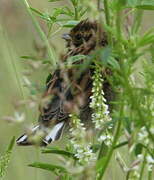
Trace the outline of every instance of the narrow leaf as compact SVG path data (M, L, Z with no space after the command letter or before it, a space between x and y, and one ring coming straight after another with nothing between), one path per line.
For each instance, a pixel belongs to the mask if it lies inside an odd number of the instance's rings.
M121 148L123 146L127 145L128 143L128 141L123 141L125 142L122 142L118 144L114 147L114 149Z
M45 148L47 149L43 149L42 152L43 153L50 153L54 154L63 155L69 157L75 158L76 159L74 156L74 154L68 151L55 149L49 148Z
M39 60L35 57L33 56L21 56L20 58L28 60Z
M80 22L78 21L68 21L67 23L63 25L63 27L72 28L78 24Z
M31 7L29 8L38 15L41 16L43 16L43 13L42 13L36 9Z
M7 151L10 151L8 152L12 151L13 147L15 143L15 138L14 136L11 140L9 145Z
M56 165L44 163L39 162L35 162L33 163L28 165L28 166L42 169L50 171L56 174L57 175L59 175L61 173L67 173L67 171L64 167Z
M9 145L5 153L0 158L0 178L4 177L5 174L9 163L10 162L10 158L14 145L15 141L15 137L14 136L11 140Z
M100 50L100 58L103 64L107 64L107 63L109 60L112 54L112 48L108 46L109 47L106 47Z
M120 70L120 66L118 62L118 61L111 57L108 62L108 63L112 68L116 70Z
M47 2L55 2L60 1L62 0L50 0Z
M86 56L84 55L74 55L76 56L72 56L68 58L67 63L74 63L86 58Z
M135 154L136 156L142 153L142 151L143 147L141 143L138 143L135 147Z
M137 9L150 10L154 10L154 5L144 4L146 5L137 5L136 7Z

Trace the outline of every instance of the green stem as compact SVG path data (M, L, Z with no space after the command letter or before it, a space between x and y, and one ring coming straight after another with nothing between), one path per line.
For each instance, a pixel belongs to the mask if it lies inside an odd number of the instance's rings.
M124 141L124 142L118 144L113 148L115 149L119 148L128 144L129 142L128 141Z
M139 103L135 100L137 100L131 87L128 76L125 71L125 68L122 66L124 65L122 61L121 62L121 66L123 67L121 67L123 78L124 76L124 83L125 81L124 88L125 88L124 91L127 92L125 93L129 95L131 102L133 102L132 105L132 109L135 110L136 110L137 114L138 112L139 117L142 121L148 133L150 139L151 139L154 145L154 137L149 128L145 120L145 118L143 114L140 109L140 104L137 104ZM120 54L120 51L119 52Z
M110 15L108 2L110 2L108 0L104 0L104 7L105 13L106 23L109 27L110 25Z
M103 151L103 145L104 143L102 141L101 146L97 159L98 161L100 159Z
M143 15L143 10L137 10L134 22L132 29L132 34L136 34L140 29Z
M130 175L130 171L128 171L126 175L126 180L129 180Z
M6 31L4 31L0 23L0 29L2 29L2 32L4 37L6 41L6 44L9 56L10 56L11 64L14 71L14 72L18 86L20 92L23 99L25 100L25 97L23 87L22 85L20 76L21 76L19 71L18 70L17 65L15 60L17 59L14 57L12 47L9 42L8 36ZM28 110L25 105L26 113L27 117L28 115Z
M122 36L121 27L121 20L122 14L120 10L117 10L116 17L116 27L117 37L118 43L121 43L121 34Z
M140 29L143 16L144 11L142 10L137 10L135 14L134 22L132 28L132 34L136 34ZM139 4L144 0L138 0L138 4Z
M77 0L77 4L74 5L74 12L75 16L74 19L77 20L78 20L78 2Z
M24 3L28 12L31 17L34 24L36 28L36 29L40 35L41 38L44 42L47 48L49 58L50 58L54 69L56 65L56 61L55 52L52 50L54 49L51 49L49 42L45 34L42 30L39 24L33 15L32 11L31 13L30 5L29 5L27 0L23 0Z
M135 96L133 93L133 92L128 79L125 75L126 74L123 74L125 78L125 82L126 90L129 90L127 91L130 96L131 99L133 103L133 105L132 109L136 110L137 111L139 116L143 123L148 133L150 139L151 139L154 145L154 137L149 128L145 120L145 117L143 116L139 107L139 104L137 104Z
M103 177L110 161L113 153L114 152L114 148L117 143L117 140L118 142L121 126L121 121L123 113L123 102L121 108L120 113L120 117L118 122L116 131L113 141L112 145L107 154L107 156L103 166L101 170L100 174L98 178L98 180L101 180ZM102 146L100 150L101 152L102 150Z
M146 159L147 151L145 150L143 162L141 168L139 180L142 180L143 175L146 162Z
M149 171L148 174L148 180L152 180L152 171Z
M145 11L138 9L140 10L137 10L134 16L134 20L132 28L132 34L136 34L139 30L140 29L143 16L143 12ZM137 3L140 4L142 4L140 3L144 0L138 0Z
M108 26L111 26L111 21L110 20L111 18L109 8L109 1L108 0L104 0L104 11L105 15L106 23ZM108 41L111 46L113 45L113 41L111 32L108 32Z

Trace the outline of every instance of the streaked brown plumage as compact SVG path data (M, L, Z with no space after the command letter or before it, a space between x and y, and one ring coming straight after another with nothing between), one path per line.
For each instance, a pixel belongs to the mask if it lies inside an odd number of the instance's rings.
M32 131L32 135L36 134L38 130L43 130L44 134L41 141L41 145L48 145L52 141L58 140L61 135L63 128L69 121L69 114L75 111L75 112L79 113L81 120L86 121L91 120L91 111L92 111L89 107L92 85L92 79L93 69L88 66L81 72L78 66L77 67L68 69L59 67L53 74L48 76L46 84L46 90L43 97L49 97L48 101L46 105L40 106L40 110L39 125L35 127ZM84 55L88 55L98 47L103 47L107 45L107 38L105 33L101 27L97 22L92 22L88 20L82 21L71 30L69 34L64 34L63 38L66 40L68 50L62 59L64 63L68 57L74 56L80 54ZM17 145L31 145L36 143L31 141L27 134L23 134L17 141ZM112 90L109 83L105 81L104 85L104 89L105 95L109 102L112 97ZM82 65L84 60L80 60L77 64Z

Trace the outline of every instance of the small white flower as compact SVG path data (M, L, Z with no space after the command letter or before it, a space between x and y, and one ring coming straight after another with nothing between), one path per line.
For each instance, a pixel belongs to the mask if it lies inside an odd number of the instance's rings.
M151 133L154 134L154 127L151 127L150 130Z
M73 114L69 116L72 118L72 129L71 127L70 132L72 139L70 140L70 144L72 145L74 153L76 158L78 158L79 163L84 164L86 164L96 159L94 154L91 149L91 144L86 142L85 137L86 139L86 133L84 125L76 115Z
M152 171L152 170L154 163L154 158L151 156L149 154L146 158L147 163L147 167L148 171Z
M93 86L92 90L93 94L91 97L91 101L90 106L94 111L93 115L92 116L92 121L94 122L96 129L102 129L105 123L109 121L111 121L111 119L109 115L108 105L104 103L106 103L106 99L104 98L103 85L102 86L103 79L101 73L98 68L94 70L96 71L95 72L92 78L93 78Z
M151 158L153 157L149 155L146 157L147 163L152 164L154 164L154 158Z
M107 137L105 135L101 135L98 140L100 142L104 141L104 139L105 141Z
M154 165L150 164L147 166L147 170L149 171L152 171L153 166Z
M144 154L138 154L137 157L140 161L143 161L144 156L142 155Z
M141 128L139 133L138 134L138 139L139 141L143 141L143 139L145 144L146 143L147 145L148 141L148 133L146 130L145 126ZM147 141L145 142L146 139Z
M135 178L139 178L140 176L139 172L135 170L134 172L134 176Z

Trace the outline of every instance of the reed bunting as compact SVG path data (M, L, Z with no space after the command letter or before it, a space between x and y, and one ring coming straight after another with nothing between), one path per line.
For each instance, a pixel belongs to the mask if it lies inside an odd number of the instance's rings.
M40 106L39 110L40 114L38 124L34 127L30 133L26 133L17 139L17 145L32 145L37 144L33 137L41 133L41 137L39 141L40 145L46 146L52 142L59 139L63 131L64 127L68 125L70 119L69 114L74 112L78 113L82 121L87 125L91 117L92 111L89 106L90 101L90 97L92 94L92 82L93 68L89 65L85 65L82 67L86 60L84 58L78 61L73 62L71 67L66 68L60 64L53 74L49 74L46 84L46 89L43 97L48 99L46 103ZM83 20L72 29L70 31L68 34L64 34L62 38L66 40L67 53L61 58L63 64L71 57L78 55L89 55L96 50L97 47L105 47L108 43L106 34L100 24L87 20ZM104 81L103 88L107 102L111 100L112 94L112 89L108 81Z

